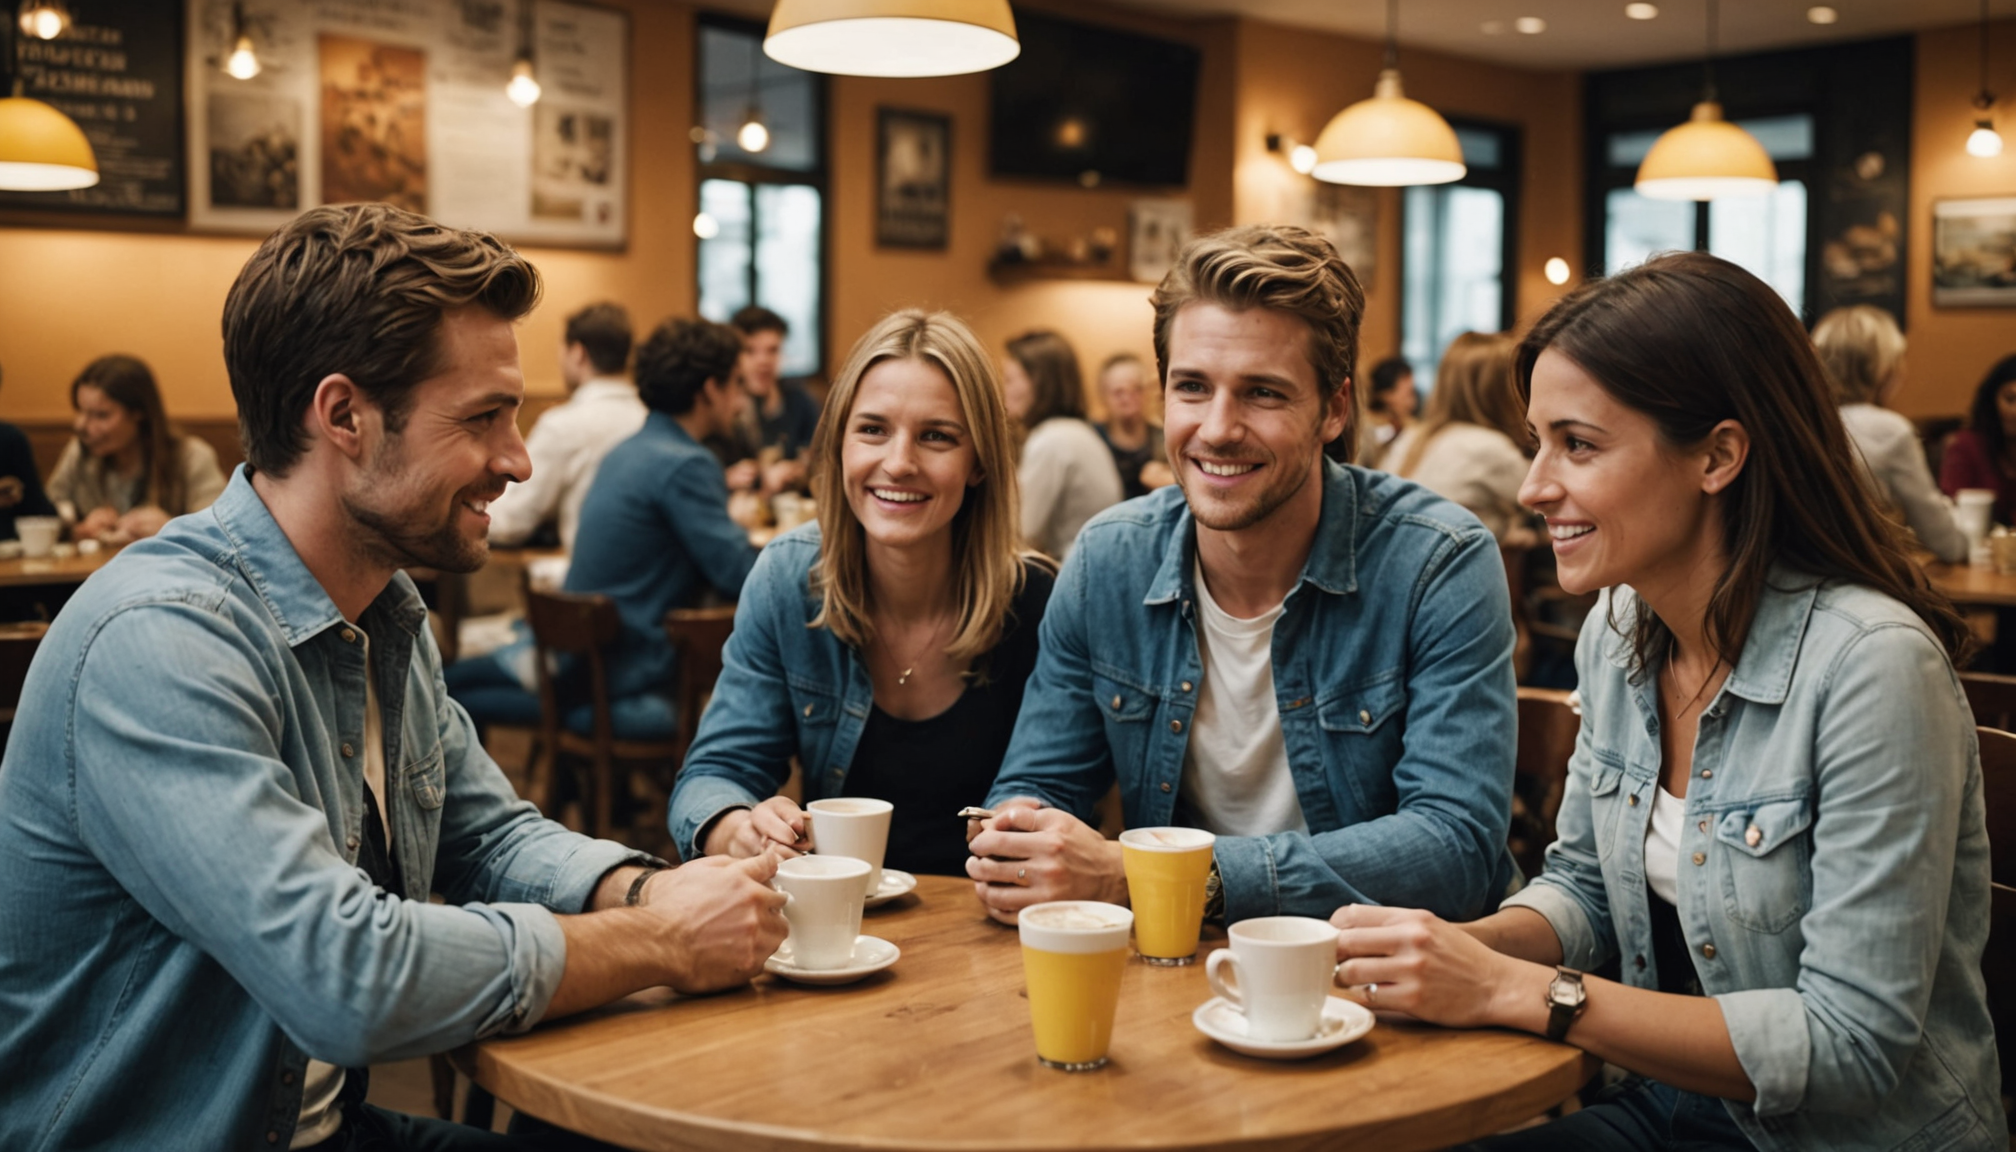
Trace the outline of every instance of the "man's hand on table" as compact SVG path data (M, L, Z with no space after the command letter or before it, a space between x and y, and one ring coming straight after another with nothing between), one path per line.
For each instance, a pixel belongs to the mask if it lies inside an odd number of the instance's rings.
M1069 814L1025 798L1014 798L999 806L991 819L970 823L968 874L975 882L976 893L991 918L1006 924L1014 924L1019 911L1034 904L1058 900L1083 899L1127 905L1128 897L1121 846Z

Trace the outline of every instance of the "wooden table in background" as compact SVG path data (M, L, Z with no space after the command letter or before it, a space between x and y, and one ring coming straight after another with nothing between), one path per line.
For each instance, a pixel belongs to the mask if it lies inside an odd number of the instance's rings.
M101 549L94 554L62 557L0 559L0 587L20 587L78 585L117 555L117 549Z
M1937 562L1924 563L1924 569L1933 584L1958 604L1968 606L2016 607L2016 574L2000 574L1991 566L1956 565Z
M985 919L965 879L923 876L917 894L865 915L863 930L903 949L896 966L851 986L808 989L764 974L747 988L713 997L683 998L661 989L521 1036L480 1041L455 1054L462 1070L515 1108L597 1138L641 1150L957 1149L966 1152L1224 1147L1298 1150L1352 1143L1389 1152L1442 1147L1497 1131L1547 1110L1576 1091L1599 1065L1577 1049L1515 1032L1448 1030L1383 1018L1369 1036L1323 1056L1290 1063L1235 1055L1195 1030L1190 1014L1211 995L1201 965L1161 969L1132 962L1125 972L1109 1067L1076 1075L1044 1068L1035 1059L1016 932Z

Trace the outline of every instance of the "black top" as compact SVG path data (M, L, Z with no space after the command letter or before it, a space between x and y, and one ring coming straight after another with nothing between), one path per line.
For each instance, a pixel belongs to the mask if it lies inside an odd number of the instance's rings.
M765 412L763 402L752 397L746 410L727 433L707 437L704 443L726 467L743 460L757 458L765 447L778 447L785 458L799 457L809 452L821 414L821 403L799 383L780 379L777 384L782 400L780 411L774 419Z
M1696 969L1679 920L1677 908L1647 887L1647 898L1659 991L1668 993L1699 996L1703 994Z
M29 440L19 428L11 424L0 423L0 539L12 539L17 535L14 522L17 516L54 516L58 513L46 494L37 470ZM13 493L16 482L19 486L18 500L9 501L7 497Z
M966 857L965 822L955 816L962 807L983 804L1004 758L1038 649L1037 630L1055 579L1047 568L1025 560L1026 578L1000 642L976 666L985 665L987 681L969 685L951 707L931 718L915 721L899 719L874 706L862 734L841 795L885 799L895 805L884 862L888 867L927 874L964 875Z
M1150 490L1141 481L1142 470L1148 462L1166 459L1166 450L1163 430L1151 424L1147 428L1147 437L1140 447L1126 451L1115 445L1106 424L1101 423L1093 425L1113 457L1123 483L1124 495L1129 499L1144 495Z

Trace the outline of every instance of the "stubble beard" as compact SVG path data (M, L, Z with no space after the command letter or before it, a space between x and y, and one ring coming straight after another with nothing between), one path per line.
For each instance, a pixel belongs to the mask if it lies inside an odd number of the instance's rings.
M1243 504L1234 505L1208 495L1209 490L1200 486L1200 491L1193 492L1190 462L1186 460L1178 471L1179 483L1183 490L1193 518L1201 526L1218 532L1238 532L1258 525L1292 500L1309 481L1310 469L1306 460L1301 467L1281 472ZM1279 470L1281 461L1276 460L1263 463L1268 470Z
M364 530L360 546L399 567L426 567L448 572L469 573L480 569L490 557L486 535L466 535L455 525L470 490L457 491L444 522L430 523L422 501L412 496L402 459L388 446L380 450L367 483L341 497L341 504L350 520ZM367 501L374 495L383 497L384 507ZM490 497L501 495L502 485Z

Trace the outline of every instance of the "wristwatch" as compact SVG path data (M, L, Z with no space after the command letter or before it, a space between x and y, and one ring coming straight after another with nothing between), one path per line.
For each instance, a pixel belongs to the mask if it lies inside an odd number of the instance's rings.
M1219 869L1214 858L1206 880L1205 895L1204 920L1214 923L1221 922L1224 917L1225 901Z
M1586 1008L1587 992L1583 982L1583 973L1564 966L1557 966L1557 974L1548 985L1545 1001L1550 1013L1545 1035L1549 1040L1562 1041L1573 1023Z

